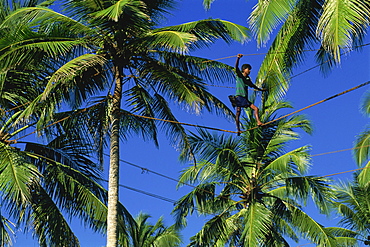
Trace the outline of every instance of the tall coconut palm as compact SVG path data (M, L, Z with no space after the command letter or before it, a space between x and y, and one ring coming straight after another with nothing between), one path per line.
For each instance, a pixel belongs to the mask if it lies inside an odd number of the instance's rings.
M73 232L70 226L69 218L73 217L78 218L94 231L104 233L106 229L107 205L107 192L100 183L99 167L91 160L93 151L87 143L81 142L82 138L77 138L78 133L74 133L76 138L72 139L73 134L66 135L66 122L64 126L60 125L53 130L49 129L49 134L54 133L46 144L24 140L16 142L10 140L19 133L23 133L34 125L28 123L12 125L22 112L18 111L5 114L1 118L2 126L0 130L1 135L0 148L0 186L2 206L2 215L8 215L8 220L2 216L1 232L3 237L2 241L9 239L5 233L10 221L15 223L19 228L29 229L38 240L40 246L80 246L78 239ZM120 205L119 223L120 232L125 233L125 224L132 220L130 214ZM79 122L73 122L75 126Z
M311 131L309 122L302 116L294 116L289 118L282 119L270 125L261 128L249 130L244 133L241 139L236 139L230 136L213 134L200 130L199 135L193 134L191 141L192 147L198 158L198 162L181 173L179 186L192 183L195 187L192 191L180 199L173 212L177 219L178 226L186 225L186 217L195 211L199 214L208 216L205 225L192 239L190 246L284 246L288 246L287 238L297 241L303 238L321 246L338 246L338 243L347 246L355 245L354 233L348 230L337 228L325 228L303 211L302 207L311 197L322 213L327 213L329 209L329 201L333 196L327 179L319 177L305 175L310 165L309 146L300 147L290 151L284 151L289 142L298 138L295 128L301 128L307 132ZM272 120L277 110L286 107L290 107L288 103L278 102L268 106L262 116L262 122ZM245 124L245 128L249 129L254 126L253 117L249 116L251 120Z
M122 127L132 131L138 130L129 128L135 125L144 135L149 133L151 138L156 139L156 120L147 120L145 126L140 126L139 118L129 115L133 113L167 120L176 121L168 103L174 101L199 114L203 108L225 114L232 114L224 104L208 92L202 83L203 79L216 80L232 72L229 67L216 62L202 63L205 59L189 56L187 52L210 44L219 38L228 42L235 40L243 42L247 37L247 28L222 20L210 19L186 23L178 26L160 27L161 19L173 5L173 1L163 0L149 1L129 0L131 1L101 1L63 1L67 16L43 7L29 8L16 12L8 18L3 27L17 26L21 23L28 23L32 27L31 31L44 35L43 39L20 42L11 48L8 54L38 49L51 56L54 66L63 63L50 78L45 90L25 111L24 117L31 113L45 101L50 105L57 104L60 95L77 108L91 96L104 89L108 91L101 109L91 114L100 114L102 120L91 131L98 141L99 147L104 147L108 132L110 145L110 160L108 209L108 246L117 246L117 219L119 156L119 137L127 137L127 133L122 131ZM172 122L165 122L167 133L180 147L185 147L184 156L189 150L185 130L179 125ZM52 111L43 112L44 118L38 123L45 123L53 119ZM56 96L54 101L49 99Z
M122 244L122 246L135 247L173 247L180 246L181 242L181 238L179 234L179 231L174 228L174 226L166 227L164 221L162 217L154 224L149 223L150 215L143 213L139 213L135 218L135 224L126 226L129 232L129 238L125 240L125 244Z

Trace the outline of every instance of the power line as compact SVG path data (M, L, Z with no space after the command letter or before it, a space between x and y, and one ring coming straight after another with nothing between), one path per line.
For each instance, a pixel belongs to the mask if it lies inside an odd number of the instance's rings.
M159 176L178 183L181 184L194 188L207 193L214 195L214 196L218 197L218 196L225 199L229 199L229 198L219 195L215 193L198 187L188 183L183 182L179 180L155 171L149 169L135 164L121 159L118 160L129 165L140 169L144 172L152 173ZM104 155L109 157L109 155L108 154L104 154Z
M176 204L177 201L169 198L165 197L152 193L142 190L131 187L125 185L119 184L120 187L137 192L143 194L144 194L151 197L162 200L168 202L173 203L171 204ZM105 182L109 182L108 180L102 179L101 180Z

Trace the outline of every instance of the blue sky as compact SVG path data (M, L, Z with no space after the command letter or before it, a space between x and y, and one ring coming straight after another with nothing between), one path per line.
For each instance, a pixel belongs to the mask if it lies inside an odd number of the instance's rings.
M364 130L370 120L359 111L361 98L370 87L366 86L349 93L313 107L302 112L313 122L314 132L311 136L302 132L301 139L291 144L291 149L308 144L312 146L312 154L316 155L324 153L353 147L354 137ZM342 58L342 64L335 68L328 76L324 77L317 67L294 78L285 100L291 101L294 108L280 113L289 113L361 84L369 80L369 56L370 46L365 46L361 52L353 52ZM156 148L153 143L145 142L139 138L133 138L121 145L121 159L172 178L177 179L180 171L188 165L178 162L179 153L171 146L164 136L160 136L160 148ZM184 0L179 4L178 9L163 25L172 25L211 17L223 19L247 26L246 20L256 1L234 0L216 0L208 12L203 9L201 0ZM176 182L122 162L120 176L120 184L158 195L175 201L190 190L186 187L176 190ZM120 200L133 215L141 212L150 213L154 222L162 215L168 225L173 224L171 213L173 207L173 203L139 193L121 187L120 192ZM256 43L253 39L244 45L236 43L229 45L219 42L211 47L192 54L210 59L215 59L234 56L240 53L245 54L240 63L250 63L253 67L251 76L254 81L258 70L264 55L246 55L266 52L266 48L257 49ZM357 168L350 150L333 154L314 156L310 175L327 175ZM235 123L209 114L197 116L188 114L180 109L174 110L180 122L202 125L235 131ZM76 222L72 225L80 239L82 247L99 247L105 245L105 237L90 232ZM189 218L187 227L182 233L185 247L188 242L189 237L199 231L205 219L194 216ZM327 226L334 226L337 220L333 217L329 218L318 214L313 206L309 204L306 209L308 213L321 223ZM30 233L26 234L18 232L15 247L39 246L33 241ZM234 93L234 89L210 87L210 91L229 105L227 96ZM298 74L316 65L314 61L314 52L308 52L306 62L294 70L293 74ZM346 173L342 175L331 176L335 181L351 179L352 173ZM230 65L234 65L235 57L219 60ZM297 246L308 243L303 241L298 244L290 245ZM194 127L185 127L194 132ZM364 43L370 43L368 37ZM108 161L104 169L108 170Z

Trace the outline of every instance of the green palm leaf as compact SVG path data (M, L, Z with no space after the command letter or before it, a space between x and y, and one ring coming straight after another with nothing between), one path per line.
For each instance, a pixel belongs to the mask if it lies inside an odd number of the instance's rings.
M288 204L286 206L290 209L293 214L292 217L293 222L298 229L308 237L312 241L316 243L320 246L337 246L336 243L335 238L329 233L331 232L325 229L325 228L310 217L305 213L299 209Z
M264 237L267 233L272 224L269 210L267 210L263 204L258 203L254 202L249 205L248 209L244 209L239 212L243 214L244 222L244 229L242 230L242 234L241 238L245 246L259 246L261 242L260 242Z
M298 169L301 174L302 174L306 173L309 167L310 161L310 159L308 153L309 148L308 146L304 146L291 151L286 153L278 158L273 160L269 165L265 167L266 170L270 170L274 172L280 173L291 172L293 173L292 167L293 163Z
M195 36L191 34L183 32L169 31L157 31L159 32L154 31L151 35L147 37L148 39L148 44L150 49L163 48L164 48L171 51L178 52L187 52L188 50L189 45L197 40Z
M183 32L187 32L195 35L197 39L195 46L197 47L208 46L206 45L214 40L220 38L228 42L234 39L239 42L245 42L249 38L248 29L240 25L235 24L228 21L217 19L208 19L204 20L196 21L182 24L176 26L172 26L158 29L159 30L171 30Z
M0 189L4 194L4 199L10 202L14 202L13 206L10 207L16 209L14 208L21 207L29 203L31 199L31 193L28 188L27 184L31 184L39 180L40 175L36 168L29 162L25 156L16 149L0 143L0 150L1 154L0 165Z
M324 48L331 53L336 61L340 61L340 48L347 48L351 47L353 40L353 36L357 36L361 35L358 31L365 26L369 17L369 6L362 1L350 1L350 2L339 0L330 0L325 2L323 8L323 12L320 18L317 29L317 33L321 40Z
M368 186L370 182L370 160L363 168L363 169L358 175L358 180L359 184L366 186Z
M10 235L10 234L14 234L13 226L14 228L15 226L15 224L10 221L2 215L0 213L0 245L3 246L12 246L12 239Z
M145 14L145 6L143 2L144 1L130 0L119 0L114 4L106 9L102 10L99 11L93 14L94 17L99 18L108 18L109 20L113 20L117 22L118 22L118 20L123 14L127 14L127 12L134 13L138 17L145 19L149 19L149 16Z
M275 28L287 18L288 14L295 2L296 1L286 1L281 0L277 1L259 1L257 5L255 6L253 11L250 16L249 21L251 28L255 35L259 45L265 44L269 39L269 37L274 28Z

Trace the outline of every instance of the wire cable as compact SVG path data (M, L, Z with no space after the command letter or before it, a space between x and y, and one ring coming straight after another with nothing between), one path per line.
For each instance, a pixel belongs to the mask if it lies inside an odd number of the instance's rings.
M141 169L143 174L145 172L152 173L159 176L178 183L181 184L194 188L199 190L213 195L213 196L222 198L227 199L231 199L226 197L215 193L198 187L188 183L182 182L179 180L163 174L138 165L132 163L124 160L120 159L120 162L122 162L134 167ZM104 154L104 155L109 157L109 155L108 154Z
M177 201L169 198L165 197L152 193L142 190L131 187L125 185L119 184L120 187L133 191L143 194L144 194L151 197L162 200L168 202L173 203L171 204L176 204ZM105 182L109 182L109 181L104 179L100 179L100 180Z

